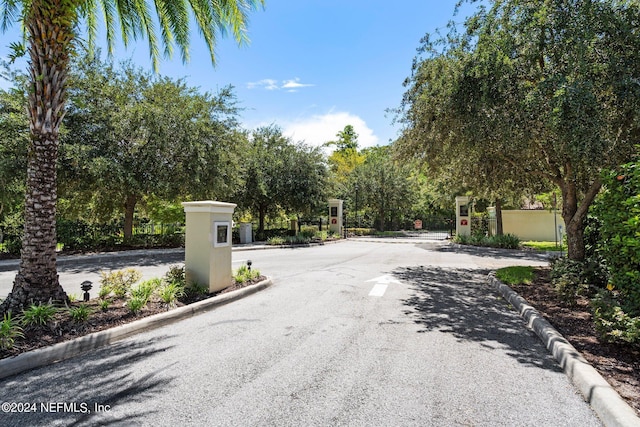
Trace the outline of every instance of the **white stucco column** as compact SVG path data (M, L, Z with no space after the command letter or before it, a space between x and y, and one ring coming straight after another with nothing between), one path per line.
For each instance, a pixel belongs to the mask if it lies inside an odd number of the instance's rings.
M185 250L185 271L187 283L208 286L210 293L226 288L232 284L232 217L236 204L213 201L182 202L186 215Z
M343 200L337 199L329 199L329 230L342 236L343 228Z
M468 196L456 196L456 234L469 236L471 233L471 211L470 200Z

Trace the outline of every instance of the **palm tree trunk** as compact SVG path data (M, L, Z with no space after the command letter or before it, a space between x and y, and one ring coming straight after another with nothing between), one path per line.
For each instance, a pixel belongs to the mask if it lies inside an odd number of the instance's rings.
M60 125L64 115L65 93L70 49L73 36L72 26L75 19L75 13L70 3L63 0L33 0L24 24L28 30L30 62L29 66L31 89L29 95L29 109L31 140L28 159L25 204L25 218L20 267L10 294L0 307L0 311L17 310L33 302L66 301L67 297L58 280L56 261L56 206L57 196L56 173Z

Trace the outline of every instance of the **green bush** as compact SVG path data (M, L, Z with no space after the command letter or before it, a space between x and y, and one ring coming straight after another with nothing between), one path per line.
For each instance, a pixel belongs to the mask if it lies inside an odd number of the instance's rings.
M238 269L234 275L234 281L237 283L243 283L252 281L260 276L259 270L254 269L250 270L246 265L241 265Z
M348 234L358 236L363 236L374 235L377 231L373 228L348 228L347 230Z
M608 292L616 292L608 298L601 297L607 291L601 291L598 299L594 301L595 313L598 329L603 336L610 339L639 344L640 314L640 165L636 163L629 163L616 170L603 173L604 190L595 204L594 212L599 220L599 235L596 252L601 255L608 269L610 282Z
M83 323L87 321L89 316L92 313L91 308L84 304L80 304L79 306L69 308L69 314L73 320L79 323Z
M158 291L158 294L161 300L169 307L174 307L178 299L186 295L185 291L185 287L179 283L174 282L164 284Z
M23 310L22 317L22 321L23 325L28 326L32 326L45 325L49 323L53 318L57 312L57 308L51 304L37 304L39 305L32 304L27 310Z
M23 338L24 336L23 331L19 324L16 320L11 318L11 312L9 312L4 314L2 323L0 321L0 349L7 350L12 348L17 338Z
M629 314L621 305L619 299L619 293L614 291L612 286L611 290L605 289L600 291L591 302L596 329L602 339L607 342L621 343L625 343L640 347L640 316L634 316Z
M136 286L130 288L129 294L132 299L140 299L146 305L149 301L154 293L161 285L161 279L156 278L152 279L146 280Z
M510 234L506 234L502 235L495 235L489 237L490 246L499 248L512 249L518 249L520 246L520 241L518 237L514 235Z
M191 283L185 287L185 297L187 298L200 297L209 294L209 290L208 286L197 283Z
M467 236L458 234L454 237L453 241L458 244L467 245L488 247L510 249L518 249L520 246L520 241L517 236L510 234L487 236L479 232L477 232Z
M140 297L133 297L129 299L128 299L126 303L127 308L131 311L132 314L137 314L146 306L147 302Z
M268 238L267 243L269 245L273 245L278 246L276 245L281 245L285 244L286 240L284 237L277 236L273 236L273 237Z
M578 261L567 258L559 258L551 261L551 269L550 276L551 282L558 296L567 303L572 305L576 303L578 297L590 295L590 287L589 278L585 267L587 263L583 261Z
M138 270L131 268L124 270L120 270L108 273L104 272L100 272L101 280L101 289L99 293L100 298L104 298L112 293L114 295L119 298L123 298L129 293L131 288L143 275Z
M186 281L185 270L184 266L172 266L163 278L163 282L171 284L176 284L185 287L186 285Z
M625 311L634 316L640 315L640 164L628 164L615 171L604 174L603 181L605 185L605 190L597 203L595 211L601 222L600 232L601 238L599 249L605 260L611 275L611 282L619 292Z

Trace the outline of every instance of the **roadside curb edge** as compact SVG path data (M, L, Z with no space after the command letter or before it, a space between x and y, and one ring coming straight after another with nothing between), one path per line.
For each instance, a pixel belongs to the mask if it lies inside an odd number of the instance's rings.
M122 325L56 344L52 346L38 349L0 360L0 380L26 371L62 361L79 355L88 351L96 349L145 331L149 331L214 309L262 290L272 285L271 277L256 284L165 312L146 317L127 324Z
M496 278L494 273L490 273L488 278L489 282L499 294L515 308L527 323L528 327L534 331L557 361L564 372L578 389L597 414L606 427L640 427L640 419L633 408L627 404L611 386L557 330L533 307L523 298L508 286Z

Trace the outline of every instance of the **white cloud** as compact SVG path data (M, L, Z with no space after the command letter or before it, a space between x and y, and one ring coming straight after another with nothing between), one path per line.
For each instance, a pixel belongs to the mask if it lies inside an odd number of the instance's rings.
M315 86L312 84L304 84L299 82L300 78L294 78L296 79L283 81L282 89L288 89L292 91L299 88L306 87Z
M274 90L279 89L278 85L276 80L270 79L264 79L257 82L251 82L247 83L247 88L250 89L259 88L263 88L267 90Z
M255 82L251 82L247 83L247 88L250 89L263 88L267 90L277 90L284 89L290 92L295 92L299 88L315 86L313 85L315 84L301 83L299 78L296 77L295 79L283 80L280 84L277 80L271 79L265 79Z
M364 120L358 116L347 112L332 112L322 115L316 115L291 122L282 125L284 135L291 137L295 141L303 141L312 146L320 146L329 141L335 140L337 133L343 130L346 125L352 125L358 136L359 149L378 145L379 141L378 137L374 134L373 130L369 128Z

